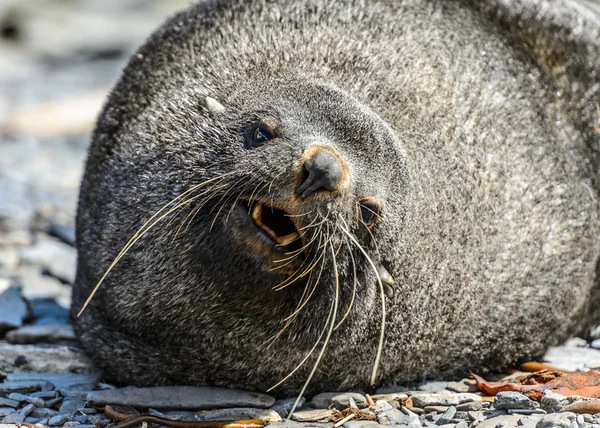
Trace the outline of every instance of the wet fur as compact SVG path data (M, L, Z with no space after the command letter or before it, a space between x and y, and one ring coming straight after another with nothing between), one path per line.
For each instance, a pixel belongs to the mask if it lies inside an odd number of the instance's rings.
M80 194L77 230L79 260L72 307L75 313L132 234L155 212L191 186L226 173L232 174L220 182L235 190L222 189L174 236L194 205L149 231L115 267L74 327L84 347L111 381L135 385L210 384L265 390L293 370L322 334L334 292L331 261L324 263L323 277L311 301L280 338L270 341L297 304L304 287L301 281L276 292L271 288L290 274L270 272L267 261L247 247L235 226L243 217L225 217L235 195L263 185L260 196L290 203L302 152L312 144L332 146L349 164L352 187L328 206L321 201L306 203L306 211L332 213L330 229L340 272L340 312L344 313L351 298L353 278L349 247L356 259L358 287L355 304L347 321L334 333L310 388L319 391L367 388L376 350L380 323L379 294L372 270L356 248L344 243L342 219L353 226L356 197L377 197L383 202L382 219L372 231L384 264L397 281L394 298L385 300L389 314L378 384L457 376L469 371L499 370L543 355L544 350L592 322L599 246L598 183L600 137L593 131L600 86L599 12L596 5L570 1L403 1L205 2L173 17L134 55L109 98L95 130ZM288 140L248 152L242 145L245 126L265 115L278 116ZM297 393L311 368L309 361L277 391ZM352 231L374 260L379 260L372 238L360 228ZM226 106L223 114L211 114L203 104L207 94ZM227 204L214 225L220 202Z

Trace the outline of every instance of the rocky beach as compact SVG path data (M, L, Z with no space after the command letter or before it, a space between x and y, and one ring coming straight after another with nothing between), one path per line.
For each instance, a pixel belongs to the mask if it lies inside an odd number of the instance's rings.
M0 428L19 426L103 427L117 422L108 416L139 416L141 426L217 420L249 420L274 427L311 428L376 428L381 425L400 427L488 428L503 427L573 428L600 426L600 409L595 400L583 397L567 397L547 389L538 402L517 391L506 391L490 397L471 378L427 382L416 385L390 385L375 391L334 392L325 391L313 397L303 397L288 421L286 421L297 397L278 399L262 393L205 387L118 388L107 383L79 347L69 323L70 287L74 280L76 260L74 220L78 189L93 122L108 91L134 49L170 14L188 3L182 0L0 0ZM555 369L574 372L600 368L600 327L584 338L575 338L548 351L544 362ZM498 380L505 375L499 374L486 380Z

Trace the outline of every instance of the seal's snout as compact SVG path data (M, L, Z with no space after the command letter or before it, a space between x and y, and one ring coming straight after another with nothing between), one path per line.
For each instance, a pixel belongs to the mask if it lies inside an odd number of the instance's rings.
M340 191L346 181L347 169L344 162L337 155L326 149L321 147L312 147L304 156L306 159L302 165L301 169L300 181L295 193L299 198L304 199L319 192L332 193Z

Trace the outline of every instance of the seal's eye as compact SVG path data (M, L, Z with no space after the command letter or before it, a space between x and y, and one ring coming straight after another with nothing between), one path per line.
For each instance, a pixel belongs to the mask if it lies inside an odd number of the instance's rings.
M358 201L357 206L357 214L359 222L370 228L376 223L380 216L380 204L372 199L365 198Z
M247 149L251 149L256 148L261 146L265 143L275 138L275 134L274 130L270 125L263 122L261 122L256 125L250 129L246 136L246 140L245 144Z

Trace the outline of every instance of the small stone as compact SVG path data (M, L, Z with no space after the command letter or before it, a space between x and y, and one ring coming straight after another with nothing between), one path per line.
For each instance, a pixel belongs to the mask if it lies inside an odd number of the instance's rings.
M495 396L493 404L494 408L499 410L506 409L531 409L539 407L539 403L535 402L524 395L520 393L512 391L504 391L500 392Z
M42 398L26 395L19 393L11 393L8 398L12 400L14 400L18 401L22 403L30 403L37 407L43 407L44 405L44 401Z
M335 396L331 398L331 403L336 409L341 410L351 407L350 404L350 400L354 400L355 403L358 408L364 408L368 406L366 398L362 394L354 393L343 393Z
M293 397L294 398L289 398L285 399L277 400L271 408L271 409L276 411L283 419L287 417L297 398ZM306 402L303 396L296 406L296 410L301 410Z
M382 428L382 425L379 424L373 421L362 420L356 421L357 420L352 420L343 424L343 428Z
M0 343L0 365L6 365L13 366L15 361L20 358L25 360L20 369L38 373L44 373L48 372L57 373L84 372L92 372L94 368L90 359L86 356L82 350L76 347L55 345L44 347L32 345L16 345L4 343Z
M46 343L75 342L76 338L71 325L28 325L7 333L6 337L9 343L16 344L31 344Z
M475 380L469 379L463 379L459 382L448 382L447 389L452 391L459 392L477 392L478 390Z
M71 284L74 282L76 265L76 249L56 239L48 238L40 239L40 240L32 246L21 249L20 257L23 263L32 265L41 266L49 272L53 276L63 281Z
M332 404L331 402L332 398L336 396L342 394L339 392L326 392L315 395L312 399L311 403L315 408L320 409L327 409Z
M590 338L593 340L600 339L600 325L599 325L592 327L592 328L590 332Z
M444 425L450 423L451 421L454 417L456 413L456 408L452 406L451 406L442 414L438 417L436 421L435 421L437 425Z
M547 364L562 370L569 371L579 371L593 368L600 367L600 351L592 348L577 348L562 346L552 347L545 353L544 360Z
M51 383L58 389L68 388L74 385L89 384L96 384L101 379L101 375L98 373L12 373L7 376L7 380L12 381L28 381L32 380L41 381L46 381Z
M29 395L41 398L45 400L49 399L53 399L57 397L58 397L58 395L57 391L53 390L49 391L39 391L30 393Z
M31 424L37 424L45 418L42 418L29 416L25 418L24 423Z
M51 408L56 407L63 401L63 397L58 397L53 399L47 400L45 400L44 407Z
M590 344L591 347L595 349L600 349L600 339L594 339Z
M44 381L20 381L10 382L11 381L0 384L0 392L2 393L9 394L15 392L24 394L41 390L45 390L45 391L54 389L52 384ZM1 350L0 353L1 356Z
M81 424L79 422L75 421L67 421L69 422L65 422L63 425L64 428L73 428L77 426L78 428Z
M79 422L80 424L84 424L88 422L88 416L86 415L77 415L72 418L72 420Z
M2 418L8 415L12 414L16 412L16 409L11 407L0 407L0 418Z
M408 396L409 395L404 392L393 392L395 393L380 394L376 394L371 396L371 398L375 401L380 400L384 400L389 402L392 401L396 401L401 402L402 400L407 398Z
M468 428L468 424L464 421L460 421L462 422L458 422L455 426L455 428Z
M35 405L31 404L26 405L26 406L19 410L19 413L25 416L28 416L33 410Z
M374 410L376 413L381 412L382 412L394 409L394 408L388 401L384 400L377 400L375 404L375 406Z
M55 299L47 298L34 298L30 300L33 320L32 325L58 325L60 324L65 325L69 324L69 320L68 309L61 306L57 303Z
M407 425L411 427L420 427L421 425L420 421L417 415L411 412L407 414L399 410L394 408L382 411L377 411L376 407L376 411L378 422L382 425Z
M197 414L201 416L202 420L236 420L257 419L264 409L252 408L229 408L225 409L221 409L206 411L202 411Z
M315 410L306 410L293 413L291 418L295 421L300 422L326 422L330 421L333 413L333 411L328 409L317 409Z
M522 426L526 428L535 428L535 425L536 427L538 421L527 417L523 417L525 418L521 418L518 423L518 426Z
M62 414L72 414L75 412L79 409L85 407L86 401L87 400L75 399L68 399L63 402L58 411Z
M480 401L476 402L473 402L460 404L456 406L457 410L460 411L479 411L483 409L487 408L491 405L490 404L489 402Z
M333 423L329 422L330 423L314 423L310 422L304 423L299 423L299 422L284 420L286 421L273 423L268 426L270 428L333 428Z
M65 243L73 247L75 246L75 231L74 226L70 224L66 225L61 223L51 221L48 226L48 234L55 237L59 239Z
M423 408L427 406L457 406L457 405L469 402L480 402L482 397L471 393L459 393L457 394L447 394L443 395L437 394L418 394L411 397L414 405Z
M50 418L48 422L49 425L62 425L69 420L70 416L66 414L60 414Z
M523 416L517 415L503 415L501 416L497 416L493 418L487 419L477 425L477 428L486 428L507 427L516 427L518 422Z
M15 400L8 399L6 398L0 397L0 407L11 407L16 408L19 406L19 402Z
M58 414L59 413L55 410L47 408L41 408L37 407L39 408L34 408L31 413L31 416L41 418L50 418Z
M427 413L435 412L438 413L444 413L450 407L446 406L426 406L423 410Z
M4 290L0 290L0 306L2 309L0 312L0 337L3 337L7 331L23 326L23 321L28 315L28 307L19 289L13 286L11 286Z
M563 346L570 347L587 347L588 344L586 340L578 337L573 337L569 339L563 344Z
M268 409L266 410L262 410L262 412L258 415L258 419L262 420L266 424L268 424L276 422L281 422L283 419L276 411Z
M525 415L540 414L544 414L548 413L545 410L537 408L538 409L508 409L508 413L511 414Z
M547 415L536 424L536 428L571 428L571 422L575 420L576 418L574 414L562 413L555 413Z
M590 400L590 398L575 396L564 396L548 389L543 392L540 404L542 409L550 413L558 412L567 406L573 403L581 401L586 401Z
M160 387L138 388L130 387L99 391L94 391L87 394L87 399L93 406L102 406L108 404L128 405L133 407L146 408L150 407L158 409L195 409L199 410L220 408L239 407L245 407L268 408L274 404L275 399L265 394L254 392L214 387L173 386L169 387Z
M3 418L2 421L3 424L20 424L24 422L25 416L19 413L14 413L9 415L8 415Z
M483 421L485 418L484 414L482 412L476 411L471 411L467 412L469 419L474 422L481 421Z

